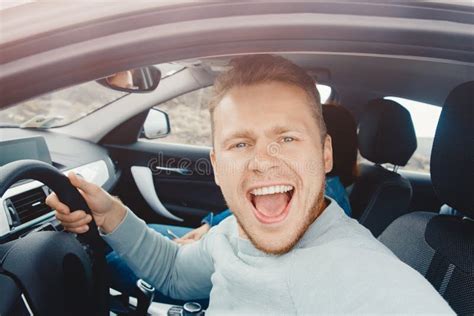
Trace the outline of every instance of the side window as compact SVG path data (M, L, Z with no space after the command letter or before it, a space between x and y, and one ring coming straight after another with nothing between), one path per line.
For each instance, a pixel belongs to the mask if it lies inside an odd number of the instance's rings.
M156 106L156 108L168 114L171 130L170 134L163 138L160 138L154 141L162 142L183 144L201 146L212 146L211 137L210 115L208 109L208 104L210 100L212 89L211 85L210 87L202 88L179 96Z
M320 96L320 100L321 104L325 104L328 100L331 95L332 91L332 89L330 86L319 84L317 84L317 88L319 92Z
M430 168L430 159L432 146L437 125L441 111L441 107L398 97L386 97L384 98L397 102L406 108L410 112L417 137L417 148L413 155L406 165L403 169L408 170L428 173Z
M157 142L176 143L181 144L212 147L210 119L208 108L208 104L210 100L213 86L209 86L181 95L161 104L157 105L155 108L167 113L169 117L169 121L171 128L170 134L165 137L152 140ZM317 85L321 98L322 103L326 102L331 93L331 87L323 85Z

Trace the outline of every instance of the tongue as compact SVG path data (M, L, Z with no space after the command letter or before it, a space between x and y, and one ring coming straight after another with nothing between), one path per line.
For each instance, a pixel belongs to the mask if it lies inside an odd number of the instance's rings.
M288 194L284 193L275 193L277 194L264 195L254 196L254 203L257 210L264 215L270 217L276 216L282 213L289 202L289 198Z

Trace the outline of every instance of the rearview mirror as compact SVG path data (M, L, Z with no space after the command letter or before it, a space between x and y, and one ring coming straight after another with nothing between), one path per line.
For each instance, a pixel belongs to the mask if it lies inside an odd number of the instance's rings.
M148 139L154 139L166 136L170 133L170 127L168 115L164 112L157 109L151 108L146 118L144 123L143 128L141 135Z
M156 89L158 85L161 78L161 73L159 69L153 66L148 66L119 72L98 80L96 81L99 83L114 90L132 93L143 93L150 92Z

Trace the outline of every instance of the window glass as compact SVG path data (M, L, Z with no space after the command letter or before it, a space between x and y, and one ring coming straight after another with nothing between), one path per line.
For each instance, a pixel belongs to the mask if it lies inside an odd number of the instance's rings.
M332 91L332 89L330 86L317 84L317 88L319 92L321 101L321 105L322 104L326 103L330 96Z
M157 139L153 141L201 146L212 146L211 134L210 117L208 109L208 104L210 100L212 91L212 86L203 88L179 96L156 106L156 108L168 114L171 128L170 134L163 138ZM322 103L326 102L331 93L331 87L323 85L317 85L321 98Z
M406 108L410 112L417 137L417 148L407 165L402 169L429 173L430 163L430 157L435 133L442 107L397 97L389 96L384 98L397 102Z
M0 127L40 128L43 129L63 126L75 122L99 109L112 103L129 95L128 92L117 91L101 85L94 80L89 82L72 86L23 101L5 109L0 109ZM184 67L180 65L171 63L154 65L162 71L162 80L173 75L183 69Z
M168 114L171 130L170 134L163 138L156 139L156 141L171 143L175 143L202 146L212 146L211 137L210 115L208 109L208 104L210 100L212 90L212 86L203 88L181 95L155 107Z
M34 128L47 128L63 126L71 123L129 94L128 93L113 90L103 86L94 81L91 81L33 98L2 110L0 110L0 126Z

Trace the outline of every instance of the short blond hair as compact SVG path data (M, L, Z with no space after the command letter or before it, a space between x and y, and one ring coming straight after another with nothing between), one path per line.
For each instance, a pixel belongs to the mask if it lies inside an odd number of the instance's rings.
M232 59L229 64L230 69L220 74L216 79L214 85L213 92L209 106L213 138L214 140L214 110L229 91L234 87L245 86L275 81L293 85L301 88L305 92L314 117L319 127L321 136L321 141L323 141L326 135L326 128L323 117L319 93L316 87L316 82L305 70L288 60L280 56L267 54L259 54L257 55L248 55Z

